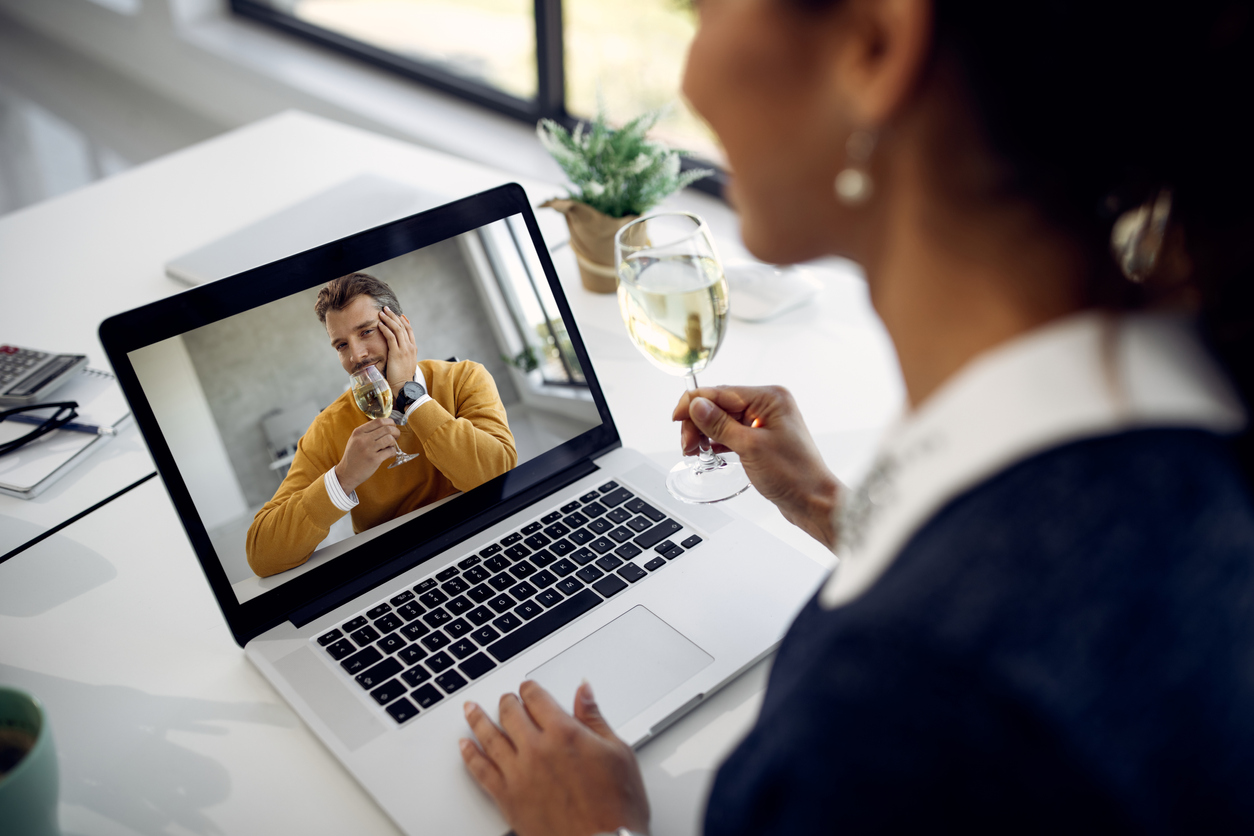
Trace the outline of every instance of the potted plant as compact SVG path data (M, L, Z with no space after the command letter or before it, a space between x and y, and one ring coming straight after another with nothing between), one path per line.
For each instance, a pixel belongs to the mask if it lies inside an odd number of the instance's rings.
M571 234L571 247L576 256L585 288L595 292L615 292L617 281L614 263L614 237L619 228L643 214L671 194L714 172L706 169L679 170L683 152L649 140L646 135L666 110L648 111L617 130L608 125L603 107L591 123L579 123L572 132L550 119L542 119L536 127L540 141L563 170L572 185L566 199L553 199L541 204L564 214Z

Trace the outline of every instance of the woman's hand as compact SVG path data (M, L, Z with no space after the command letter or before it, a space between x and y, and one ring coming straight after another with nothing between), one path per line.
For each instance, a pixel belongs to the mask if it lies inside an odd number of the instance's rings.
M414 379L417 362L417 351L415 335L409 320L402 314L398 315L385 306L379 313L379 324L388 346L388 354L386 366L386 378L395 398L404 384Z
M841 485L824 463L789 392L781 387L703 387L682 396L672 416L674 421L682 421L681 442L684 455L696 455L701 433L710 438L715 452L736 452L754 487L777 506L787 519L830 548L834 546L837 534L833 517Z
M499 729L475 703L466 703L466 718L480 745L468 739L461 740L461 754L471 775L497 804L517 836L589 836L626 827L636 833L647 834L649 808L641 775L631 748L616 736L600 714L587 682L576 692L574 716L566 713L540 685L527 680L519 689L521 698L510 693L501 697Z

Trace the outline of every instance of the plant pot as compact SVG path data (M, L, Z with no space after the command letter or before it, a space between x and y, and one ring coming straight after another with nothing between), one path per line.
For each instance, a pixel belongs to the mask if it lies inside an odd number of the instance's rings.
M583 285L589 291L600 293L614 293L617 288L617 276L614 258L614 241L617 230L639 217L635 215L619 218L612 218L583 203L565 199L553 199L541 204L542 208L554 208L565 216L571 236L570 244L577 260Z

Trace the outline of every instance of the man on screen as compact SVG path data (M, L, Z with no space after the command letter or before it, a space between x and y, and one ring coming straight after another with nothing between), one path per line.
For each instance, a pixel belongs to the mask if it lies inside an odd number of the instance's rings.
M415 335L391 288L373 277L358 273L336 279L321 290L314 308L347 374L373 364L389 383L393 396L393 417L370 420L357 406L349 390L320 413L301 439L289 472L271 500L257 513L247 535L246 547L249 564L258 575L268 576L303 564L339 518L351 511L354 531L363 531L459 491L467 491L513 468L517 460L515 445L494 380L482 365L472 362L418 361ZM389 470L387 466L395 457L394 441L405 453L420 453L419 457Z

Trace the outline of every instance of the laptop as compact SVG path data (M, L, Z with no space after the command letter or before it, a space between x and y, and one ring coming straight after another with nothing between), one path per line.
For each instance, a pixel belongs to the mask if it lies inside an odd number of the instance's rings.
M624 447L522 187L510 184L343 238L108 319L99 328L104 345L229 628L249 659L404 832L497 836L509 828L463 768L456 741L468 733L461 705L471 699L494 711L500 695L533 678L569 706L582 679L593 684L606 717L620 737L639 747L775 648L796 611L822 580L823 568L721 505L684 505L668 495L662 469ZM347 377L312 309L318 290L329 280L357 271L389 283L414 325L420 356L473 365L494 380L517 452L517 464L486 481L357 533L341 518L302 564L262 578L251 570L244 543L254 514L276 491L290 462L265 437L266 420L289 409L325 409L343 395Z

